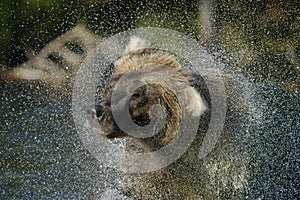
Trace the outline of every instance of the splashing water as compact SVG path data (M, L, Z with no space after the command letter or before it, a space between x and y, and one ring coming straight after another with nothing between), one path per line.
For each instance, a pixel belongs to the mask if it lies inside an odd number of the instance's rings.
M109 60L116 60L122 54L130 35L138 33L133 31L124 33L124 37L116 36L115 43L102 43L82 66L82 70L88 67L94 71L86 70L90 77L98 77L98 79L77 79L77 88L76 92L81 91L87 97L87 101L74 97L61 98L61 95L47 94L40 90L34 90L23 83L13 83L2 87L0 106L2 111L0 134L1 140L0 187L0 198L75 198L126 199L122 192L128 185L126 177L119 169L118 158L123 155L122 142L117 140L108 142L97 138L87 127L85 123L77 123L76 119L82 122L86 121L86 111L94 101L98 85L105 85L111 73L107 68L110 64ZM199 65L205 70L218 69L224 83L224 90L226 98L226 117L220 133L210 152L204 152L204 156L198 155L196 160L188 160L177 168L183 170L179 180L185 180L190 179L202 192L204 188L208 189L207 197L214 198L216 193L221 198L246 197L250 199L292 198L296 197L298 168L300 118L299 113L299 97L284 89L269 85L259 85L251 83L240 75L218 64L215 59L196 44L184 41L183 36L175 34L162 38L163 29L159 33L154 29L141 29L139 34L161 49L167 50L184 58L188 57L192 66ZM183 185L178 186L172 182L174 191L170 191L170 195L182 190L189 190ZM161 185L153 186L150 182L149 190L158 193L166 190L160 189ZM74 122L72 115L76 109L84 110L84 115L76 115ZM190 172L196 170L200 178L194 178L195 174ZM209 182L210 186L203 186L203 181ZM221 189L233 187L234 191ZM187 70L194 70L193 67L186 66ZM91 85L96 86L90 90L86 90ZM167 172L172 172L171 168L166 167ZM231 174L221 178L221 174ZM203 168L196 168L200 163ZM132 197L140 195L135 192ZM140 181L138 176L135 180Z

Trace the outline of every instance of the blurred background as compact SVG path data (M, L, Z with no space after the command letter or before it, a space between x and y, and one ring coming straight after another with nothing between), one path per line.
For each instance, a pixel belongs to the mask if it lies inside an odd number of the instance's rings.
M249 104L254 103L253 112L257 117L245 125L241 123L242 119L228 113L230 122L237 126L228 127L229 131L236 133L237 141L234 147L245 150L250 159L247 168L249 172L248 186L242 198L235 194L234 199L296 199L299 194L299 136L300 42L300 5L298 0L129 0L0 0L0 161L0 199L93 199L122 198L115 193L121 188L120 174L99 164L82 145L73 123L71 108L71 97L72 79L85 57L101 39L126 30L141 27L161 27L179 31L198 41L210 53L223 63L227 69L237 76L241 75L247 79L237 80L244 93L254 93L253 97L249 97ZM229 191L224 191L218 199L230 199ZM243 80L249 81L254 88L244 88ZM107 188L113 188L105 194L112 197L102 197Z
M0 64L3 69L10 69L19 65L28 60L28 55L39 51L49 42L73 28L79 24L83 24L89 30L99 36L106 37L119 32L134 28L151 26L168 28L182 32L199 41L211 52L221 57L223 62L235 68L250 78L260 82L269 81L284 85L284 87L294 91L299 89L300 47L300 9L298 0L277 0L273 1L249 0L245 1L235 0L210 1L206 0L169 0L165 1L151 0L132 1L126 0L81 0L77 1L65 0L1 0L0 5Z

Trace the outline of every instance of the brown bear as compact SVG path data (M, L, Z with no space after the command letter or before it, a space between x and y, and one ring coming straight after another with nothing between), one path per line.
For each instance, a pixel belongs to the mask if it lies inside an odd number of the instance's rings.
M114 62L114 73L101 98L100 103L96 105L95 114L105 137L109 139L117 138L130 138L126 150L130 152L153 152L167 145L178 138L180 134L185 134L185 131L179 133L179 128L182 116L199 119L198 130L195 138L187 151L174 162L164 168L146 173L124 173L124 193L133 199L215 199L234 198L244 191L247 183L246 178L246 157L229 153L230 149L226 149L219 145L206 157L201 160L198 156L198 151L210 121L210 102L209 93L201 76L191 74L181 68L181 64L175 56L163 51L152 48L146 41L137 37L132 37L122 57ZM114 109L127 109L133 122L138 126L145 127L154 119L164 114L161 110L156 112L151 110L152 106L158 104L165 108L164 113L166 117L166 121L161 128L154 128L157 133L148 137L135 137L120 127L113 112ZM118 82L127 74L132 78L120 86ZM129 96L128 104L115 105L122 101L122 96ZM134 90L126 88L134 88L134 85L142 85ZM163 162L158 154L156 162Z

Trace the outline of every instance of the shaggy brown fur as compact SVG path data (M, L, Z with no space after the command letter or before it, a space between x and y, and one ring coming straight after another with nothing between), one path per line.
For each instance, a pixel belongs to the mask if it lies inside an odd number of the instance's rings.
M180 95L184 95L184 100L183 105L188 112L194 116L199 116L207 109L199 94L191 87L189 82L190 80L186 73L182 70L180 65L177 61L174 56L150 49L144 41L138 38L132 38L122 57L114 63L115 69L115 73L112 78L109 85L104 92L102 96L102 104L101 110L98 110L98 116L102 116L99 122L103 130L107 133L107 137L111 138L116 137L127 135L119 129L113 119L110 106L113 91L117 82L122 75L133 71L145 74L148 74L154 71L161 73L162 76L170 76L172 87L174 84ZM165 145L175 137L178 132L178 127L180 123L182 115L182 109L175 94L169 89L167 84L163 85L161 83L155 84L151 83L151 84L145 82L143 86L137 89L132 96L130 100L130 113L133 120L137 125L144 126L150 122L151 115L156 114L150 112L150 108L155 104L159 104L166 108L167 114L167 122L156 138L155 144L146 144L155 148ZM163 74L166 67L174 71L172 74ZM128 82L126 87L130 87L130 84L135 84L135 82Z
M205 103L198 92L191 85L191 78L187 73L182 70L180 65L174 56L158 51L151 49L145 41L138 38L132 38L129 43L122 57L114 63L115 72L103 94L101 105L98 105L96 110L99 123L107 138L125 137L129 136L118 127L112 115L111 102L112 95L117 83L123 75L135 71L146 74L153 72L163 73L166 68L171 69L176 73L169 75L162 75L170 79L167 84L161 83L149 83L141 81L143 85L134 91L129 102L129 111L133 121L140 126L144 126L148 124L153 116L160 113L151 113L150 109L153 104L159 104L166 108L166 114L167 118L166 123L159 133L153 137L140 139L133 138L133 145L128 145L128 152L145 152L154 151L164 146L177 137L179 124L183 116L196 117L200 117L199 129L196 138L187 151L179 159L162 170L141 174L124 174L124 193L134 199L217 199L230 197L234 197L239 191L243 190L245 184L246 170L244 157L230 154L230 149L217 147L209 156L203 159L198 159L198 151L208 127L210 117L210 113L208 108L209 102ZM137 83L133 81L128 81L122 92L129 92L125 89ZM177 95L173 91L168 88L168 84L172 85L176 90ZM177 94L182 96L182 102L178 101Z

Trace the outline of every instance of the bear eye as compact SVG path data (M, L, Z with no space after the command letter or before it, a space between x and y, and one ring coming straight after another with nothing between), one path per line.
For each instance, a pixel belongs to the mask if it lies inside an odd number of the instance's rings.
M132 96L132 98L137 98L141 96L141 94L139 93L134 93Z
M135 93L137 94L133 94L131 97L130 105L136 108L138 107L142 107L146 105L148 102L148 98L145 96L139 93Z

